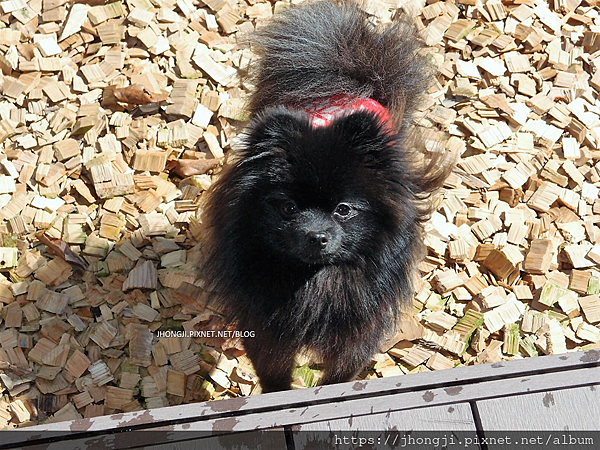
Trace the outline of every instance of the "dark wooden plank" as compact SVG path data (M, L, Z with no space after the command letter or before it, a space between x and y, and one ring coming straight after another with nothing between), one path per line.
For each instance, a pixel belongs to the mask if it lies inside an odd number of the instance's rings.
M347 418L303 424L293 428L295 432L306 431L351 431L374 430L382 431L407 430L433 431L442 430L465 431L476 431L475 424L470 405L466 403L456 403L448 405L410 410L396 411L388 413L374 414L357 417L353 415ZM300 432L299 439L305 439Z
M278 410L295 405L300 406L366 397L374 397L425 389L435 389L439 387L461 385L484 379L505 379L511 377L532 375L544 371L558 371L600 365L600 350L591 350L586 352L579 352L525 359L499 363L457 368L447 370L366 381L352 382L320 387L227 400L189 404L130 413L116 414L80 420L30 427L32 431L52 430L72 433L85 432L145 425L154 426L158 424L175 423L185 420L194 420L211 419L226 415Z
M476 401L476 406L479 412L482 426L484 431L492 431L513 430L517 431L536 430L548 430L595 431L600 430L600 383L591 386L542 392L485 400Z
M202 439L197 439L180 442L171 442L155 445L140 447L139 450L229 450L253 449L260 450L286 450L287 447L283 430L271 430L258 432L237 433Z
M95 450L99 449L142 450L195 450L200 448L204 450L245 449L286 449L285 433L283 428L238 433L228 433L216 432L214 437L211 432L196 432L185 430L174 431L170 430L156 431L146 430L130 431L119 433L111 433L109 429L103 434L72 439L65 439L57 442L7 447L22 450ZM0 447L4 449L14 431L0 433ZM40 434L36 433L36 438L53 440L48 431ZM29 433L25 429L21 433Z

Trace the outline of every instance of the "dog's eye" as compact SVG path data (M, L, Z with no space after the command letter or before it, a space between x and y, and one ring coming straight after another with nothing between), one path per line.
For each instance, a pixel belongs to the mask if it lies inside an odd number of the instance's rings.
M281 214L285 217L290 218L296 215L299 211L299 210L296 204L292 201L288 201L281 205L280 210Z
M334 212L334 213L343 218L347 217L350 215L351 211L351 207L348 205L344 203L340 203L336 208Z

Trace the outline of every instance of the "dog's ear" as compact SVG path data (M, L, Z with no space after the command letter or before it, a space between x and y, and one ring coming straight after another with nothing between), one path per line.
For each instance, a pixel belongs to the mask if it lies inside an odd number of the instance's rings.
M393 136L389 128L389 124L385 123L383 120L373 113L368 111L358 111L338 118L333 122L332 126L343 139L349 144L351 148L367 150L373 146L370 144L380 144L390 140ZM373 148L386 148L377 145Z
M306 114L300 111L292 110L282 107L269 108L254 119L250 123L244 137L244 147L243 151L246 156L251 156L266 151L279 151L284 150L303 133L310 129L309 120Z

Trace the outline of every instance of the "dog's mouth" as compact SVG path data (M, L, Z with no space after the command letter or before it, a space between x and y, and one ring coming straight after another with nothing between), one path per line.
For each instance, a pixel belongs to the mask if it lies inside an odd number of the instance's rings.
M319 266L332 265L338 263L338 259L335 254L332 254L328 252L300 252L295 255L302 263L311 266Z
M326 265L331 264L331 261L327 258L325 258L321 256L312 256L298 255L298 259L305 264L309 265L310 266L322 266Z

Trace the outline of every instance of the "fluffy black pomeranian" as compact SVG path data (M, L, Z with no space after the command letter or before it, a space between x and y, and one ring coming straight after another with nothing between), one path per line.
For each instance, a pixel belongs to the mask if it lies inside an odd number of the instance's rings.
M237 160L225 168L208 193L202 217L206 229L202 242L205 258L203 273L207 288L240 330L255 332L255 337L242 340L265 392L289 389L297 353L309 349L323 361L323 384L350 381L366 366L396 322L403 303L411 303L413 270L422 246L422 223L430 213L429 196L442 183L445 173L436 161L424 163L412 139L410 120L419 99L429 85L431 72L415 29L402 19L386 27L373 26L369 16L353 3L320 1L287 8L256 34L253 84L256 88L249 101L250 119Z

